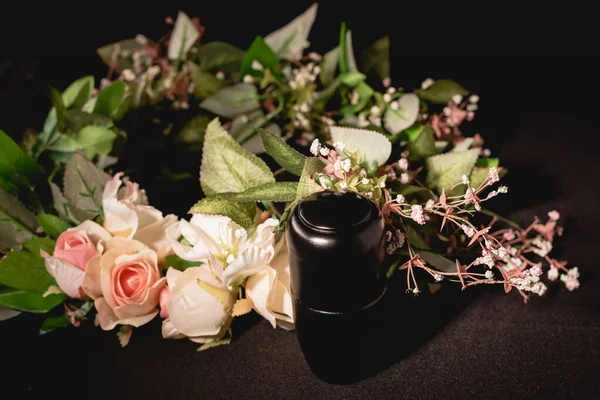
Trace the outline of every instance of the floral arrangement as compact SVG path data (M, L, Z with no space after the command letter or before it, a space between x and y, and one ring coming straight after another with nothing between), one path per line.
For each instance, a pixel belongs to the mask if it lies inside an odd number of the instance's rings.
M356 192L377 203L386 221L386 248L389 265L388 278L398 270L406 273L406 290L415 293L434 292L446 281L459 283L463 289L477 284L502 285L506 292L517 291L524 299L547 292L547 282L560 279L569 291L579 287L579 270L549 256L555 235L562 235L559 212L552 210L544 222L536 218L527 228L485 209L485 203L509 190L499 182L507 171L485 146L482 136L462 134L464 126L475 117L480 98L453 81L427 79L414 91L391 86L388 38L379 39L368 51L359 71L352 46L352 33L342 24L338 46L324 55L306 51L309 33L317 12L316 4L287 25L265 37L257 37L246 52L224 42L201 42L205 28L180 11L170 34L155 42L142 36L103 47L97 51L110 68L97 89L92 76L79 79L62 92L51 89L52 108L41 132L28 132L20 146L0 130L0 250L5 254L0 261L0 315L4 320L23 312L48 314L39 333L82 323L95 308L95 323L105 331L117 328L122 346L128 343L133 329L161 317L164 338L187 338L202 345L201 350L230 342L232 320L253 310L277 327L293 329L289 266L284 234L289 211L307 195L327 188ZM194 114L177 133L169 129L163 133L192 153L201 150L200 183L204 196L190 208L190 220L162 212L149 204L146 192L122 172L110 172L130 138L123 128L127 117L142 107L168 109L174 116ZM375 76L379 90L367 83L368 76Z

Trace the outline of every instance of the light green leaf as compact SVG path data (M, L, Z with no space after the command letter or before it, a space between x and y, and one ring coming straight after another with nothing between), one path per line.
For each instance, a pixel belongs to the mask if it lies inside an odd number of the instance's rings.
M462 175L470 175L472 169L479 155L479 149L472 149L464 152L450 153L446 153L437 155L427 158L426 162L428 171L426 179L427 186L436 189L439 194L443 189L449 190L451 186L461 181Z
M473 169L469 178L472 187L475 188L479 187L483 181L487 178L489 171L489 167L477 167L477 165ZM498 169L499 178L502 178L507 172L505 168ZM493 165L495 163L492 160L489 164ZM462 192L463 194L466 190L466 186ZM491 160L495 159L490 159Z
M239 193L221 193L216 196L217 199L226 201L243 202L271 201L280 202L295 201L298 187L298 182L275 182L251 188Z
M474 138L470 138L466 137L468 138L463 138L463 140L459 143L454 146L450 151L451 152L460 152L468 150L471 145L474 141Z
M199 66L202 70L215 72L219 70L225 72L240 71L241 62L244 57L244 51L236 47L224 42L215 41L213 42L205 43L200 46L196 56Z
M400 97L397 101L399 106L398 110L395 110L388 106L385 112L383 122L386 130L393 135L395 135L412 126L415 122L418 116L420 105L419 98L414 94L410 93Z
M255 85L244 83L240 83L235 85L224 88L212 96L206 99L200 104L200 108L207 110L217 115L225 117L230 119L244 113L259 109L260 105L258 101L258 95Z
M71 83L62 93L62 99L65 109L74 108L82 108L86 102L90 99L94 86L94 76L85 76Z
M451 80L442 79L434 82L431 86L424 90L422 89L416 91L419 97L427 101L434 103L445 104L449 102L454 95L458 94L464 96L468 95L470 92L457 83Z
M349 72L348 57L347 35L346 32L346 23L342 21L340 29L339 50L340 48L339 55L339 68L341 74Z
M196 350L198 351L202 351L206 350L223 345L227 345L231 343L232 337L232 333L231 329L228 329L228 335L220 339L217 339L203 344Z
M346 33L346 38L345 42L346 46L346 60L347 64L348 72L353 72L358 71L357 64L355 58L352 41L352 34L350 30L349 29Z
M411 246L413 246L420 249L429 249L430 247L429 245L423 238L415 229L412 225L408 224L406 224L406 232L409 243L410 242Z
M106 128L110 128L114 126L113 121L109 118L99 114L85 112L78 109L68 110L65 114L65 118L67 131L74 132L79 132L83 128L89 125L105 127Z
M188 66L190 67L191 77L194 84L194 93L198 98L203 99L210 97L227 85L224 81L216 78L216 76L209 72L203 70L195 64L189 61Z
M254 217L256 213L256 203L251 203L231 202L226 200L222 200L211 198L204 198L198 202L190 209L189 213L197 213L227 216L244 228L249 229L255 226Z
M194 43L200 36L199 32L189 17L183 12L179 10L174 29L169 40L168 50L167 52L168 58L172 60L183 59L186 57L187 53Z
M353 152L359 151L361 158L365 158L369 164L378 166L384 164L390 157L392 148L389 139L380 133L375 131L363 129L335 126L330 128L331 136L333 142L344 142L346 151Z
M410 142L414 141L417 139L424 128L424 125L414 125L409 128L405 129L400 136L402 137L400 138Z
M361 84L366 79L365 75L357 71L352 71L354 72L350 72L343 74L339 75L340 81L343 84L351 88L355 87Z
M310 8L283 27L271 33L265 37L265 41L276 54L279 58L294 61L299 60L302 56L304 49L310 45L307 39L317 14L317 3L314 3Z
M43 230L47 234L53 239L57 239L60 235L62 233L71 227L69 223L55 216L50 214L41 213L37 215L37 219Z
M363 52L362 59L362 71L366 74L373 71L378 75L381 80L390 77L390 41L388 36L384 36L376 41L368 48Z
M97 98L93 111L95 113L109 118L114 115L124 101L125 89L126 86L124 82L119 81L111 84L100 91Z
M297 176L301 176L305 165L306 157L295 150L277 136L263 129L257 129L262 141L266 152L281 166L291 173Z
M53 107L50 112L56 114L56 122L57 120L56 126L59 131L65 131L66 127L66 107L59 91L51 86L50 91L50 97Z
M188 268L197 266L201 265L201 262L191 261L185 260L174 254L165 257L165 262L162 268L165 271L171 267L178 270L183 271Z
M20 203L18 199L7 192L4 189L0 188L0 210L33 232L39 226L34 213L22 204Z
M48 150L62 152L72 153L82 149L86 155L90 159L97 155L106 155L110 153L112 149L114 140L116 139L117 135L113 130L99 126L90 125L83 128L73 136L62 135Z
M243 149L220 125L218 118L215 118L208 126L205 137L203 156L200 172L200 180L203 191L208 196L224 192L240 192L259 185L275 182L273 175L268 166L259 158Z
M438 270L444 272L457 272L457 266L455 262L448 259L440 255L430 252L421 250L417 252L421 257L423 259L429 264L434 267Z
M145 53L145 45L134 39L127 39L122 41L106 45L98 49L97 48L97 53L103 61L106 64L114 67L116 72L120 72L124 70L133 68L133 61L131 55L135 53ZM127 53L131 56L125 57L119 57L113 60L113 56L117 51L120 52Z
M329 85L334 81L335 73L338 64L339 56L339 46L326 53L323 57L321 64L321 72L319 76L321 84L325 87Z
M64 175L64 195L68 200L72 211L75 217L79 220L93 219L99 215L103 218L102 207L102 196L105 184L112 178L110 176L98 168L80 153L76 153L66 165Z
M479 158L474 166L479 167L486 168L499 167L499 158Z
M276 54L273 51L265 42L261 36L257 36L250 46L243 59L240 74L242 78L246 75L249 75L259 77L263 76L264 72L262 71L253 69L252 66L253 61L258 61L264 69L269 69L277 76L279 76L280 70L279 61Z
M366 77L365 75L358 72L348 72L337 76L329 86L316 94L315 102L313 104L313 109L317 111L323 111L330 99L341 86L346 82L351 87L358 87L355 89L361 91L365 96L369 95L369 91L370 87L367 84L366 88L361 85ZM371 90L371 96L373 93L372 88Z
M373 95L374 91L371 86L370 86L364 82L362 82L354 89L358 92L359 98L358 102L354 105L350 104L342 108L342 113L347 114L355 114L364 109Z
M45 297L40 293L39 293L5 287L0 289L0 305L6 306L16 310L32 313L46 313L61 303L66 299L66 295L62 294L53 294Z
M32 158L23 151L18 144L13 141L7 134L0 130L0 186L10 192L14 192L15 187L21 189L32 190L41 179L44 174L41 169Z
M188 121L182 128L176 137L176 141L180 143L187 143L194 144L203 142L206 128L210 122L211 118L204 116L196 116Z
M265 114L260 110L256 110L250 113L240 115L233 120L229 129L230 134L237 142L246 144L248 137L254 137L256 132L257 127L262 127L266 120Z
M314 178L315 174L322 172L323 168L325 167L325 163L320 159L316 157L307 157L305 161L304 168L299 180L296 197L296 200L300 200L305 197L315 192L323 190L323 187L316 182Z
M410 153L409 158L412 160L417 160L429 157L436 154L436 150L434 141L433 136L433 131L431 127L427 124L421 131L418 137L413 141L408 143L407 148Z
M43 250L50 254L54 251L55 242L48 238L36 238L23 244L24 250L10 252L7 256L0 261L0 284L16 289L44 294L50 285L56 284L55 279L46 271L44 260L40 254L40 250Z

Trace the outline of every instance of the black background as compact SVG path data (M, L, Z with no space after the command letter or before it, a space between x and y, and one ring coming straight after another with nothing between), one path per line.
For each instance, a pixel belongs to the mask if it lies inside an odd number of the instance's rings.
M193 342L162 340L158 319L134 332L130 345L122 350L113 332L103 332L91 324L38 337L39 319L28 315L0 323L0 366L3 389L18 397L119 398L371 398L563 398L594 399L600 397L600 291L597 255L600 217L597 194L600 165L598 141L598 61L597 48L592 41L593 24L586 10L541 8L528 12L491 5L484 10L456 3L451 13L428 4L421 10L408 9L409 5L378 2L357 3L322 1L310 39L316 51L324 52L337 45L339 24L344 19L353 31L355 49L363 48L386 33L392 42L392 83L412 89L427 77L454 79L481 96L480 110L467 132L481 132L492 152L510 170L504 181L510 193L494 200L493 207L524 223L553 209L560 211L566 234L557 240L553 255L581 268L581 288L570 294L559 282L544 296L523 304L520 295L490 288L474 289L466 293L450 290L435 299L401 297L393 314L398 326L380 333L392 351L418 336L420 344L407 356L371 378L350 386L332 386L313 378L303 359L294 333L271 329L266 321L248 315L237 322L235 343L198 354ZM106 70L95 54L96 47L141 33L156 39L168 30L163 18L176 15L178 7L160 3L156 5L86 4L77 7L7 11L4 16L0 78L0 128L17 139L26 127L40 128L50 104L45 94L47 84L63 89L74 79L92 73L99 80ZM224 40L246 49L256 34L266 35L307 8L311 2L242 3L220 2L180 6L191 16L198 16L206 29L205 40ZM151 202L167 212L180 212L180 204L193 204L195 190L176 200L160 189L153 176L145 176Z

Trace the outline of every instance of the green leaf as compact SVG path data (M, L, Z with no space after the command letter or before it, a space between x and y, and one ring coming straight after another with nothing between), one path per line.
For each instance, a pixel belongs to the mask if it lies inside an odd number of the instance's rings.
M45 250L48 254L52 254L54 250L55 242L48 238L37 238L23 244L24 250L10 252L0 263L0 284L16 289L44 294L50 285L56 284L54 278L46 271L44 260L40 254L40 250Z
M339 46L326 53L323 57L321 64L321 72L319 76L321 84L325 87L334 82L335 72L337 68L339 59Z
M433 131L431 127L427 125L421 131L418 137L413 141L408 143L407 148L409 150L410 154L409 158L412 160L417 160L429 157L436 154L436 150L433 135Z
M190 67L191 77L194 84L194 93L198 98L203 99L210 97L227 85L227 83L222 80L217 79L216 76L209 72L203 70L195 64L189 61L188 66Z
M67 327L73 324L71 322L64 314L59 316L46 318L41 326L39 334L41 335L44 334L49 333L57 329Z
M56 127L61 131L65 131L66 125L66 107L64 103L61 95L59 91L51 87L50 90L50 97L53 108L50 112L54 112L56 116L57 122Z
M259 128L257 130L262 140L266 152L281 166L289 172L297 176L301 176L303 171L306 158L305 156L295 150L277 136L263 129Z
M220 125L218 118L215 118L208 126L205 137L202 162L200 170L200 178L202 189L207 196L225 192L240 192L259 185L275 182L273 175L268 166L259 158L243 149Z
M366 74L372 71L376 73L381 80L390 77L390 41L388 36L384 36L376 41L368 48L363 52L362 59L362 71Z
M434 82L431 86L424 90L422 89L416 91L419 97L427 101L434 103L445 104L449 102L454 95L458 94L464 96L468 95L470 92L457 83L451 80L442 79Z
M316 111L323 111L329 100L335 93L345 82L351 85L350 87L360 86L363 82L362 82L366 77L365 75L358 72L350 72L339 75L327 88L317 93L313 107ZM368 95L368 90L362 87L357 89L363 90L364 94Z
M417 248L422 249L429 249L430 247L429 245L423 238L415 229L412 225L408 224L406 224L406 231L407 237L411 245Z
M37 215L37 219L43 230L47 234L54 239L57 239L63 231L64 232L72 226L68 222L64 221L58 217L50 214L41 213Z
M17 223L7 214L0 210L0 250L5 251L8 249L17 250L21 250L23 243L33 239L33 234L28 230Z
M94 88L94 76L85 76L71 83L62 93L62 99L65 109L74 108L82 108L86 102L90 99Z
M401 140L405 140L410 142L414 141L418 138L425 126L423 125L414 125L409 128L406 129L399 135Z
M361 84L366 79L365 75L357 71L352 71L354 72L350 72L343 74L339 75L340 81L343 84L347 86L352 88L357 86Z
M261 36L257 36L246 53L242 62L240 73L241 77L248 75L259 77L263 76L263 71L259 71L252 68L252 62L257 61L262 65L264 69L269 69L277 76L279 76L280 70L279 61L276 54L273 51L265 42Z
M111 84L100 91L95 104L93 112L97 114L102 115L109 118L113 116L119 108L124 99L126 85L122 80Z
M378 132L371 130L336 126L330 128L332 142L344 142L346 150L353 153L359 150L361 159L365 159L371 166L379 166L384 164L390 157L392 149L391 143L387 137Z
M200 68L205 71L210 71L214 72L219 70L225 72L239 71L244 57L244 51L234 46L224 42L215 41L213 42L205 43L200 46L196 56Z
M472 188L476 188L480 186L487 177L489 172L489 168L485 167L481 168L476 166L472 171L469 177ZM507 172L505 168L498 169L499 178L502 178ZM461 189L463 194L466 190L466 186Z
M499 158L479 158L474 166L478 167L487 168L498 167L499 165Z
M41 169L32 158L23 151L18 144L13 141L7 134L0 130L0 179L0 186L6 190L14 193L15 187L21 189L32 190L41 179L43 177L43 173Z
M446 153L437 155L427 158L426 162L428 171L426 181L428 187L436 189L439 194L443 189L449 190L451 186L461 181L462 175L470 175L472 169L479 155L479 149L472 149L463 152L451 153Z
M249 202L265 201L284 202L296 200L298 186L298 182L275 182L251 188L239 193L221 193L216 196L217 199L226 201Z
M448 259L440 255L430 252L421 250L417 252L421 257L423 259L429 264L434 267L438 270L444 272L457 272L457 266L455 262Z
M307 39L317 14L317 3L314 3L310 8L283 27L271 33L265 37L265 41L276 54L279 58L294 61L299 60L302 56L304 49L310 45Z
M108 128L114 127L113 121L109 118L99 114L85 112L78 109L71 109L73 110L68 110L65 114L66 125L67 131L74 132L79 132L83 128L89 125L98 126Z
M206 350L223 345L227 345L231 343L232 337L232 333L231 329L228 329L228 335L220 339L217 339L203 344L196 350L198 351L202 351Z
M194 43L200 36L198 30L188 15L179 10L173 31L169 40L167 55L170 60L184 59Z
M76 135L72 136L63 135L48 149L54 151L73 153L81 149L86 155L90 159L97 155L108 155L112 150L114 141L118 136L113 130L99 126L90 125L81 129Z
M70 221L74 223L78 224L79 222L72 213L67 200L64 196L60 188L54 182L48 182L52 193L53 201L53 205L58 214L61 219Z
M97 48L97 53L106 65L113 66L116 72L120 72L126 69L133 69L133 61L131 56L127 57L118 57L114 60L113 57L117 51L130 54L139 53L145 53L145 45L139 42L135 39L127 39L122 41L106 45L98 49Z
M340 29L339 50L340 48L339 55L339 68L341 74L349 72L348 57L347 37L346 32L346 23L342 22Z
M396 192L405 196L409 196L413 194L424 192L429 190L428 188L412 185L402 185L398 191Z
M0 187L0 210L20 224L33 232L39 226L33 212L19 202L19 200Z
M111 177L93 164L86 157L80 153L76 153L66 165L64 175L64 195L69 202L71 210L76 218L80 220L93 219L99 215L102 216L102 196L104 187Z
M250 112L259 108L258 95L255 85L244 83L240 83L235 85L224 88L212 96L206 99L200 104L200 108L207 110L217 115L227 118L233 118L240 114Z
M202 264L201 262L184 260L175 254L171 254L165 258L165 262L163 266L163 270L167 270L171 267L181 271L183 271L188 268L198 266Z
M303 171L300 177L297 190L296 200L300 200L305 197L315 192L324 190L323 189L314 179L315 174L322 172L323 168L325 167L325 163L320 159L316 157L307 157L305 161Z
M260 110L256 110L250 113L240 115L233 120L229 129L230 135L239 143L246 144L248 139L253 137L257 137L256 133L256 129L262 127L267 122L265 114ZM260 139L257 140L261 143Z
M400 97L397 102L400 109L394 110L389 105L386 109L383 120L385 129L393 135L395 135L408 128L414 124L418 116L420 107L419 98L414 94L410 93Z
M198 202L190 209L189 213L198 213L227 216L246 229L249 229L255 226L254 219L256 212L256 203L239 203L223 200L211 198L204 198Z
M359 98L358 102L354 105L350 104L342 108L342 113L347 114L356 114L366 106L373 95L374 91L371 86L370 86L364 82L362 82L354 89L358 92Z
M346 46L347 52L346 50L347 67L349 72L353 72L358 71L357 64L355 59L353 46L352 41L352 34L350 30L349 29L346 33L346 41L345 39Z
M194 144L203 142L206 128L210 122L211 118L204 116L196 116L188 121L182 128L176 137L176 141L180 143L187 143Z
M42 293L33 292L10 288L0 288L0 305L1 305L24 312L35 313L46 313L61 303L66 299L66 295L62 294L53 294L43 297Z

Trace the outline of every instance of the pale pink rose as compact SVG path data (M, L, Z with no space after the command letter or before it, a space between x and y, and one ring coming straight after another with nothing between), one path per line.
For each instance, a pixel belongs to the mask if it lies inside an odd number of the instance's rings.
M55 279L61 290L70 297L75 298L81 298L80 287L81 289L85 269L90 259L99 254L103 242L108 240L112 237L106 230L96 223L92 221L84 221L83 223L62 233L57 240L57 244L52 256L43 253L46 269Z
M169 317L168 304L168 302L170 298L172 293L171 289L167 286L165 286L162 290L159 297L160 309L160 317L164 319Z
M166 278L161 278L158 266L158 258L156 252L138 241L119 237L115 237L107 242L104 254L96 256L89 261L85 274L82 288L88 296L94 299L101 327L105 330L112 330L117 324L128 325L138 327L150 321L158 314L158 309L160 294L166 283Z

